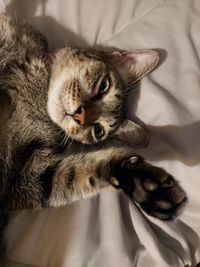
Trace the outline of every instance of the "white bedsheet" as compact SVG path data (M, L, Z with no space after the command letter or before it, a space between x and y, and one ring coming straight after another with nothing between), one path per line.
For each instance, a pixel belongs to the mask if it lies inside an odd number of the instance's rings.
M10 259L43 267L122 267L182 267L187 264L194 264L200 260L200 245L199 241L200 231L200 135L200 0L65 0L31 0L21 0L17 1L1 1L0 5L16 16L23 17L47 36L51 50L66 45L80 46L97 45L114 46L129 50L145 48L161 48L162 63L158 69L142 81L141 86L130 97L128 105L130 118L135 114L148 125L152 136L150 146L141 152L150 161L157 165L164 167L176 177L187 192L189 203L180 218L173 222L162 222L144 215L130 203L126 197L112 189L107 189L97 196L60 209L29 213L23 212L11 221L7 231L8 253Z

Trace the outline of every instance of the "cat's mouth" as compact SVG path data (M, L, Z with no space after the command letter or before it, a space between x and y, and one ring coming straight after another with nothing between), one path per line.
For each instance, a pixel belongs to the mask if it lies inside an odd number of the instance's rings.
M74 119L75 113L76 112L72 113L69 113L67 112L63 103L61 99L60 98L62 109L62 121L64 121L67 117L72 119L73 121L77 123L78 126L79 123Z
M63 112L63 116L65 117L67 116L71 117L74 121L76 123L79 125L84 125L86 121L86 112L85 108L82 104L78 105L77 103L74 107L75 109L72 111L74 112L69 112L69 109L67 110L65 103L63 100L62 96L60 99L62 107Z
M66 111L62 105L62 121L63 121L68 117L72 118L73 120L73 115L66 112Z

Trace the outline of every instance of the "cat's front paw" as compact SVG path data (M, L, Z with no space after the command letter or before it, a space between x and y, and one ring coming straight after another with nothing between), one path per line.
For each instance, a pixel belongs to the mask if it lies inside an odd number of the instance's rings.
M122 189L131 199L139 204L142 209L150 215L158 218L162 220L170 220L176 217L182 210L187 200L186 194L180 186L178 182L169 174L161 168L153 166L145 162L142 157L136 156L132 156L114 165L112 169L112 175L110 179L110 182L114 187Z

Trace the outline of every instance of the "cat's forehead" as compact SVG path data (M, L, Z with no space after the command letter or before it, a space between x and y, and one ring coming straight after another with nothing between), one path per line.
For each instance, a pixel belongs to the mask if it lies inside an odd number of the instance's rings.
M82 72L83 73L84 72L86 77L91 78L100 73L107 72L110 67L110 66L107 61L106 57L104 53L95 51L95 52L90 50L70 49L65 48L56 53L56 62L55 66L60 67L58 68L63 68L67 67L69 71L69 68L75 72L77 75L76 71Z
M84 73L84 77L87 78L94 78L95 76L99 76L99 74L107 72L109 68L108 69L108 64L106 64L106 62L99 58L98 59L96 58L89 57L86 55L82 54L78 54L70 59L70 64L69 64L71 68L75 68L79 70L80 73Z
M108 73L112 72L109 65L102 59L100 57L96 58L83 53L78 53L73 55L66 61L66 65L62 67L64 67L68 73L68 78L65 82L73 82L74 80L79 81L84 87L84 85L89 86L93 86L103 77Z

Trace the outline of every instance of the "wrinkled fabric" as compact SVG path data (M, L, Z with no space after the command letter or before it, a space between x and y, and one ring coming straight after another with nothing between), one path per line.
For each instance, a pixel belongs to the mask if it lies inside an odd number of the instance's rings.
M37 0L33 1L27 0L9 1L0 1L0 8L5 9L11 14L24 18L44 34L48 38L50 51L67 45L85 47L89 45L108 46L131 50L146 48L158 48L161 55L161 65L151 74L143 79L142 83L129 95L127 103L127 116L132 118L136 115L147 124L151 135L151 139L149 147L138 152L155 165L162 166L175 176L187 193L189 201L183 213L174 222L163 222L145 215L122 194L110 188L104 190L96 197L78 202L66 207L38 212L22 212L11 220L6 232L9 259L29 264L34 264L40 267L106 267L110 266L121 267L182 267L187 264L194 264L200 260L200 245L199 241L200 231L200 144L199 140L200 130L200 0L192 0L75 0L43 1Z

